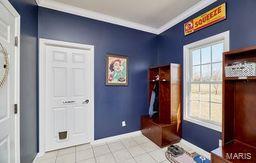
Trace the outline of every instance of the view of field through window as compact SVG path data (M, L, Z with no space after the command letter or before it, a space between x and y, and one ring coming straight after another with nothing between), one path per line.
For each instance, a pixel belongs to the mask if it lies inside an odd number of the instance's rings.
M213 44L192 50L191 49L190 65L191 69L190 70L190 78L188 87L189 89L189 116L198 119L216 124L221 124L222 114L222 56L224 45L221 41L220 43Z

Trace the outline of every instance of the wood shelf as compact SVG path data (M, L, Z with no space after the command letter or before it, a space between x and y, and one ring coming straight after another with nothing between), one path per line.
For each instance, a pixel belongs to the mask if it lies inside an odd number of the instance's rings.
M252 76L254 77L225 77L224 80L256 80L256 76Z
M246 53L256 53L256 46L249 46L251 47L242 48L234 50L228 51L229 52L224 52L224 55L227 56L234 55L238 55Z

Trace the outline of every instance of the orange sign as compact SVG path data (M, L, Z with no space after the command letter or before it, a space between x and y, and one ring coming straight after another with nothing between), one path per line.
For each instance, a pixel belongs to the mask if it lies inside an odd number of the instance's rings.
M187 35L199 30L203 28L207 27L223 20L226 19L226 5L224 2L223 4L211 10L196 18L191 20L188 22L184 24L184 34Z

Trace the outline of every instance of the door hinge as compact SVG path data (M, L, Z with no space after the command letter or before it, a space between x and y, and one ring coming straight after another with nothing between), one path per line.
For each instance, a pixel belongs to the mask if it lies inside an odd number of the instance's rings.
M18 44L19 40L17 35L15 38L15 46L18 47Z
M14 114L17 114L18 112L18 104L14 104Z

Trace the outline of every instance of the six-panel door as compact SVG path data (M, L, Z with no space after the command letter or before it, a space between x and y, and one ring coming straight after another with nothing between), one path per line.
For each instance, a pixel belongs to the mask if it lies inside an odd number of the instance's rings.
M90 63L91 51L57 46L47 46L46 49L46 116L46 151L58 149L76 145L90 142L92 126L90 124L91 120L90 113L91 105L90 101L91 97L90 93L92 88L91 87L90 79L91 67Z
M15 163L15 121L13 109L15 97L15 79L15 64L15 48L14 44L15 36L15 18L5 6L0 2L0 44L1 42L0 51L0 78L4 79L4 67L8 67L8 75L4 83L0 89L0 163ZM6 64L4 54L5 50L8 54L8 65Z

